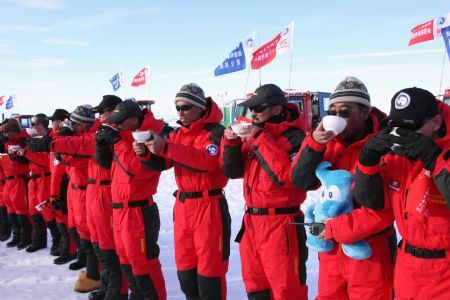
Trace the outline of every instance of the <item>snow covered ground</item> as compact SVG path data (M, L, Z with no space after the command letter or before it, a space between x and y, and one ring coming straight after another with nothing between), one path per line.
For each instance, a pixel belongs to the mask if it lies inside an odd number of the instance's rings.
M78 275L77 271L68 271L68 265L57 266L53 264L54 257L50 256L48 248L31 254L15 249L6 248L5 241L0 246L0 300L37 299L41 300L48 299L87 299L87 294L80 294L73 291L73 287ZM174 261L172 210L174 199L172 194L176 187L173 171L163 172L155 199L159 207L161 218L161 228L159 242L161 250L160 258L162 265L169 299L184 299L178 283ZM227 274L228 292L228 299L235 300L246 299L245 289L242 280L238 244L232 241L231 250L229 270ZM242 180L230 180L225 190L229 205L230 213L232 217L232 240L235 236L239 229L244 209L244 203L242 195ZM318 262L316 253L310 251L307 267L307 283L309 287L309 298L313 299L317 293ZM308 206L315 196L310 194L304 205Z

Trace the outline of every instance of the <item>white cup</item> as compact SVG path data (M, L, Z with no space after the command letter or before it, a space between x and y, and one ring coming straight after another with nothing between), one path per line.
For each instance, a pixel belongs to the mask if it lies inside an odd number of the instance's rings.
M144 143L151 139L151 135L150 131L134 131L133 133L132 131L133 138L134 138L136 142L140 143Z
M239 133L241 129L253 124L249 123L240 123L238 124L232 124L231 127L234 133L236 133L239 137Z
M31 127L32 128L26 128L26 132L29 133L27 134L31 136L36 133L36 130L35 129Z
M331 131L336 135L340 134L346 127L347 123L345 119L337 116L329 115L323 118L322 122L323 126L326 131Z

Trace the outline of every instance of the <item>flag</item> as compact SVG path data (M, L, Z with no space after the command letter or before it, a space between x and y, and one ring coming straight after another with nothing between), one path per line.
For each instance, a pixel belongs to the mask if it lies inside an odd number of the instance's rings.
M442 36L444 40L445 46L450 60L450 26L446 27L441 29Z
M15 95L11 95L7 100L6 103L5 108L8 110L13 108L14 106L14 102L16 98Z
M432 40L437 36L441 36L441 30L446 27L450 26L450 13L439 17L422 24L415 27L411 30L412 36L408 44L408 46L427 41Z
M145 85L147 82L148 72L148 68L143 68L145 69L140 70L137 75L133 78L132 83L131 85L137 87L143 85Z
M255 32L241 41L236 48L231 51L229 55L214 71L214 75L217 76L242 70L246 68L247 61L250 59L253 52L253 48L255 39Z
M408 44L408 46L434 39L434 20L431 20L423 24L419 25L415 27L411 30L412 34L412 36Z
M120 73L115 74L110 80L111 83L114 91L117 91L123 84L123 72L118 72Z
M0 96L0 107L3 106L4 102L4 97L6 96Z
M293 47L293 43L294 21L293 21L279 33L270 41L262 46L253 53L253 57L251 63L252 69L259 69L264 66L271 62L277 55L286 54L291 52Z

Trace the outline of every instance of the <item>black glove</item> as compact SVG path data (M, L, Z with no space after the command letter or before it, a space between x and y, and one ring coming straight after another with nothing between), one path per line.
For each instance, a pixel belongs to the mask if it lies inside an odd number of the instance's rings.
M28 149L33 152L50 152L50 144L52 140L49 136L45 136L39 139L35 138L30 138L26 140L27 146L28 144Z
M107 145L113 144L119 141L120 140L120 136L119 131L109 126L101 125L95 136L95 140L97 144L102 146Z
M394 148L394 153L398 155L403 156L410 158L414 160L422 160L424 163L424 168L431 171L434 169L437 157L439 156L443 149L435 143L432 139L413 131L408 130L403 128L398 128L396 131L399 137L392 137L392 141L400 145Z
M74 132L73 133L73 129L67 126L62 126L58 131L57 135L60 136L72 136Z
M381 131L376 135L370 138L364 145L360 153L359 157L359 161L362 165L367 166L373 166L379 163L382 156L389 152L393 144L391 140L391 135L389 134L390 128L388 128Z
M325 228L325 224L323 223L319 223L315 222L309 227L309 231L311 235L318 236Z

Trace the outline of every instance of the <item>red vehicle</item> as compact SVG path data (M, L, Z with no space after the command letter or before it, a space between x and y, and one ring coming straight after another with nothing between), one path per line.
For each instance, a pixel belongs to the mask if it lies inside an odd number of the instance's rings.
M444 95L443 96L443 102L447 104L448 105L450 105L450 88L447 88L445 91Z
M306 125L306 131L310 132L319 124L323 117L327 115L328 105L330 93L326 92L303 92L294 90L286 90L284 91L289 103L293 103L299 106L301 113L300 117ZM233 100L233 120L240 116L249 117L251 116L250 112L247 108L236 105L238 101L244 101L242 100ZM231 121L224 120L224 126ZM249 94L248 97L253 94Z

